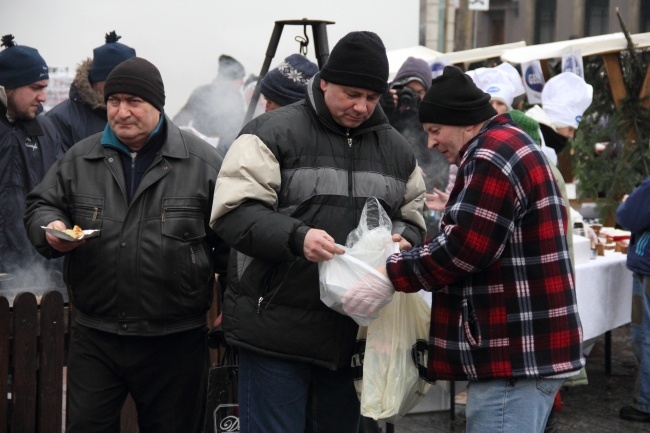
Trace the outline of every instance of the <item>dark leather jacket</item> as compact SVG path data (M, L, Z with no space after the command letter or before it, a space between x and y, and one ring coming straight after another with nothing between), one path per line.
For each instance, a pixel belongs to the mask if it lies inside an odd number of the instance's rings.
M25 222L30 240L45 257L54 257L59 254L48 245L41 227L55 220L62 220L68 228L78 224L83 229L101 229L99 237L90 239L66 255L64 274L71 301L80 313L77 320L86 326L114 333L133 335L161 335L205 326L207 311L211 304L215 271L223 274L224 265L215 256L225 246L208 226L215 184L222 161L214 148L193 135L182 131L167 118L160 133L166 134L161 150L145 174L131 202L127 202L123 169L117 149L101 145L102 134L93 135L75 145L59 160L37 188L28 195Z

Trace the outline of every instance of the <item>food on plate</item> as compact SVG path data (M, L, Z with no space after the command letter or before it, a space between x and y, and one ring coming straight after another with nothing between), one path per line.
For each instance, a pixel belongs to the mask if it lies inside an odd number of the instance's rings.
M73 229L69 229L61 230L64 232L75 239L79 239L84 236L84 232L83 231L78 225L74 225Z

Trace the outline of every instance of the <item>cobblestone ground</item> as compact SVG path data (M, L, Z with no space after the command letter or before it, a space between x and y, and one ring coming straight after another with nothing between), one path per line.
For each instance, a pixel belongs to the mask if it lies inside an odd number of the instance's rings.
M612 331L612 350L611 375L605 374L604 337L598 338L587 360L588 385L563 388L562 393L564 408L556 415L560 433L624 433L650 432L650 423L636 423L623 420L618 417L618 412L621 407L630 403L635 378L636 366L629 340L629 326L624 326ZM409 415L398 422L394 427L394 433L465 433L464 406L457 406L457 416L455 421L451 421L448 411ZM390 431L385 425L381 425L382 432Z

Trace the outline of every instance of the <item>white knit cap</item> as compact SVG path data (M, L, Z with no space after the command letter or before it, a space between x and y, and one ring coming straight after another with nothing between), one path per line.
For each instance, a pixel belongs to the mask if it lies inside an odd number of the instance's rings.
M501 70L493 68L477 68L474 73L474 82L481 90L491 95L492 99L497 99L503 101L511 110L513 101L515 94L515 88L505 72Z
M513 85L515 89L514 96L516 97L525 94L526 91L522 81L522 77L517 70L513 65L507 62L504 62L494 67L506 73L509 79Z
M545 84L541 95L543 109L548 116L556 125L563 125L577 128L585 111L591 103L593 98L593 87L585 82L582 78L572 72L564 72L553 77Z

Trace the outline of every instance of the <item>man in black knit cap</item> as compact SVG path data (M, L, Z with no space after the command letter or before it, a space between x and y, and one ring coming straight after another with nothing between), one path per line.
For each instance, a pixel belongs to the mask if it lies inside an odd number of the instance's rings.
M215 271L223 276L224 261L218 255L224 245L208 225L215 184L222 160L214 148L192 134L182 131L164 115L165 94L162 78L157 68L145 59L134 57L116 66L105 80L104 97L107 107L108 123L102 134L95 134L77 143L56 163L43 180L28 196L25 220L29 238L40 253L48 258L65 256L65 280L77 314L72 330L68 360L68 433L118 432L120 410L129 392L137 404L139 432L158 433L199 432L202 426L208 361L206 334L206 316L212 297ZM78 227L99 230L99 237L77 240L64 240L42 230L43 225L56 229Z
M410 145L390 124L378 104L380 97L388 91L388 62L384 45L376 34L369 32L352 32L343 37L332 50L327 63L309 82L305 100L260 115L245 126L226 155L215 193L211 226L232 248L230 264L234 272L225 292L223 326L228 343L239 348L239 403L241 432L303 433L308 432L357 433L360 415L359 400L355 391L351 361L358 328L354 320L327 307L319 297L318 264L344 252L335 243L344 244L347 236L357 225L367 198L377 197L393 221L393 239L406 248L424 239L423 201L424 183Z
M508 113L498 115L490 103L491 96L478 88L470 77L454 66L446 66L442 75L435 78L419 106L418 115L428 135L428 148L442 153L450 163L458 166L458 175L444 212L439 233L424 244L390 256L387 262L387 274L398 292L432 291L431 330L428 358L429 377L436 380L461 380L469 382L466 411L468 433L500 432L504 433L543 432L556 393L567 377L577 374L585 362L581 352L582 332L577 308L573 274L566 235L568 223L566 206L546 158L538 145L515 124Z

